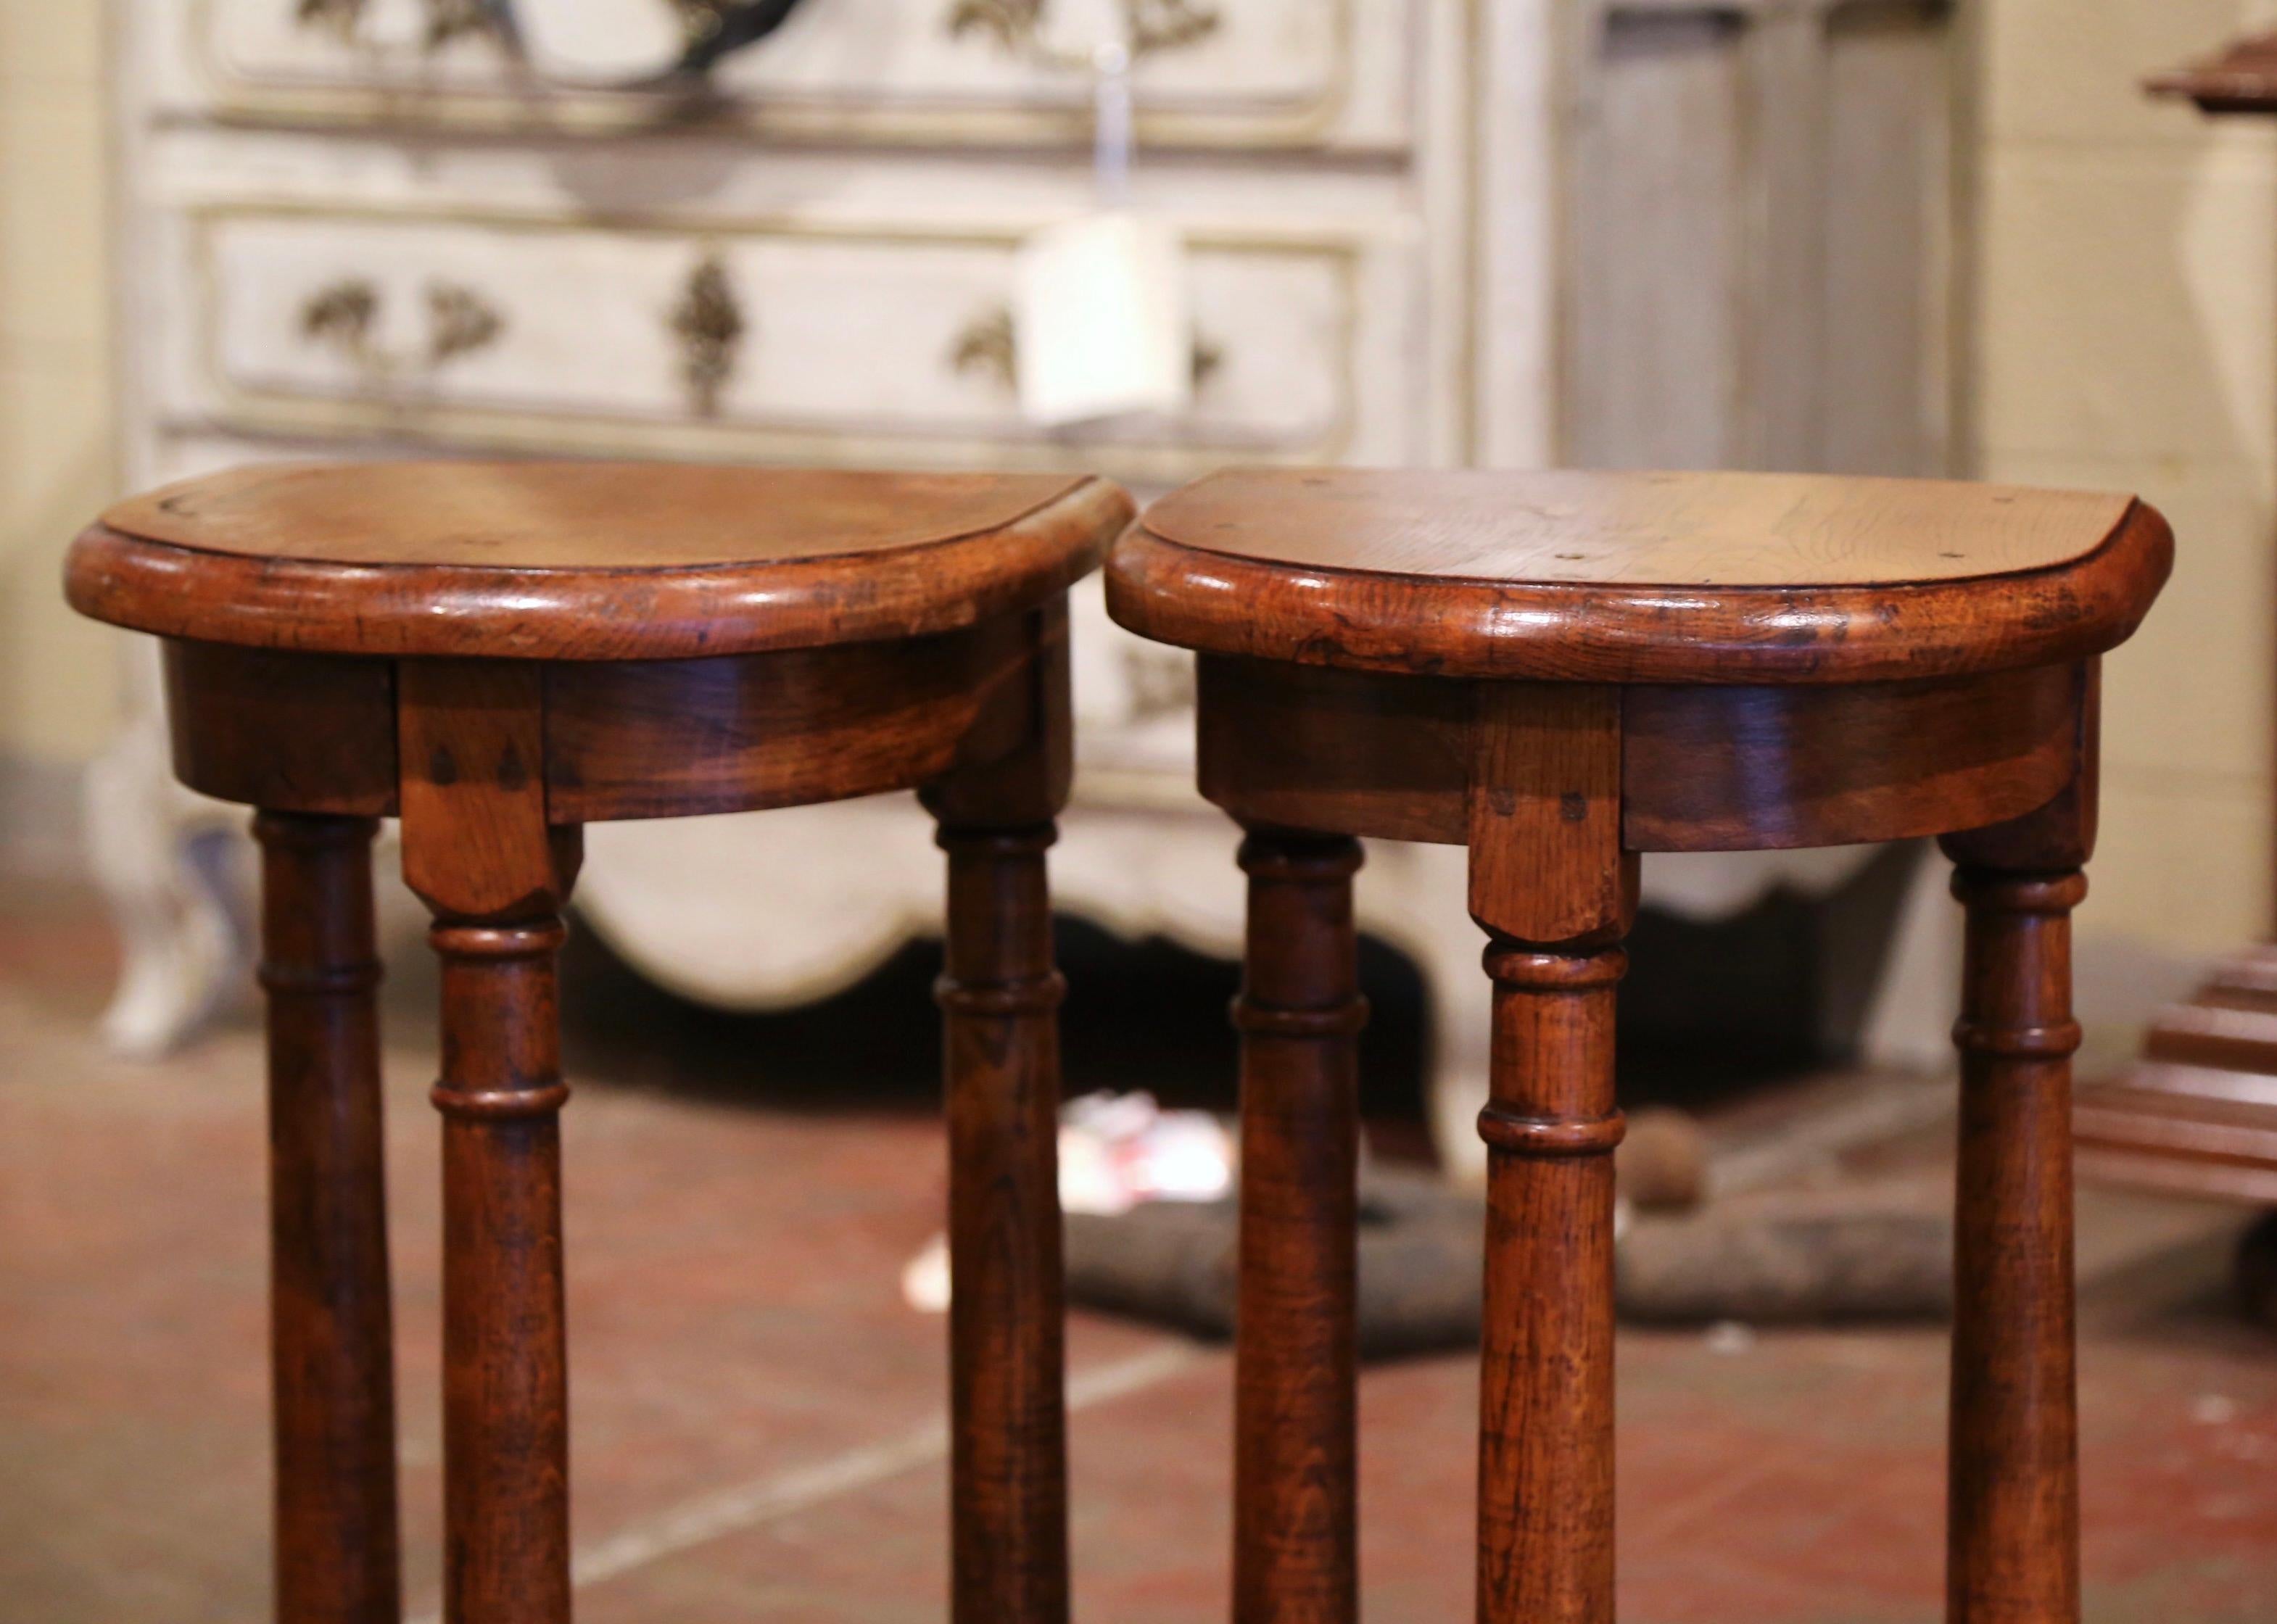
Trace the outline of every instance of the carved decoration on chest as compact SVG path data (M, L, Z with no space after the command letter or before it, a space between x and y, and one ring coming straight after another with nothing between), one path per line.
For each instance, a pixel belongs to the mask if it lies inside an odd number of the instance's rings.
M1192 46L1214 35L1222 25L1221 12L1199 0L1123 0L1135 57ZM980 31L991 35L1007 49L1024 54L1042 54L1048 0L956 0L945 24L952 37Z

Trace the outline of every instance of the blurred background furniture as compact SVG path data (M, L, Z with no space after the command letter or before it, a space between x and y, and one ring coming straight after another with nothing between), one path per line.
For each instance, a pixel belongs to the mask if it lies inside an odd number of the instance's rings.
M2216 965L2208 981L2191 998L2160 1010L2144 1040L2142 1060L2121 1080L2083 1090L2075 1114L2082 1173L2145 1188L2245 1201L2277 1209L2277 946L2250 947ZM2189 98L2208 114L2277 114L2277 34L2244 40L2208 60L2151 80L2154 93ZM2250 1291L2259 1300L2277 1264L2277 1219L2249 1230L2239 1260Z
M117 0L126 476L139 486L268 456L617 454L863 466L1094 469L1148 493L1225 463L1752 467L1935 474L1947 466L1953 174L1951 17L1941 0L1593 0L1569 5L1414 0L1131 0L1140 152L1134 200L1175 222L1190 245L1196 392L1189 414L1047 433L1022 421L1012 391L1011 265L1025 234L1090 205L1090 82L1049 49L1056 0L800 0L772 33L722 55L748 7L715 0ZM796 1003L847 983L938 920L937 872L915 807L887 800L771 819L763 836L735 819L597 831L581 910L643 972L691 997L750 1008ZM1075 603L1079 778L1056 868L1061 907L1125 936L1157 934L1230 958L1240 934L1222 823L1192 796L1191 665L1116 633L1089 592ZM133 945L110 1032L128 1049L162 1050L238 980L234 819L168 783L153 666L128 736L91 777L90 842ZM1699 920L1739 914L1781 888L1827 899L1806 956L1823 969L1813 1039L1879 1064L1943 1065L1955 926L1936 881L1899 889L1860 852L1666 858L1648 874L1648 901ZM1373 869L1362 926L1415 960L1431 992L1433 1091L1443 1151L1474 1163L1485 1020L1457 861L1385 852Z

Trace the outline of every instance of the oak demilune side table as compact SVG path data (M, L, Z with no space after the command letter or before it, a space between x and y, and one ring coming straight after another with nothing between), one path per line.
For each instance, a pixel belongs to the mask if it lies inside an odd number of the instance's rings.
M1200 788L1245 825L1250 907L1241 1028L1243 1145L1237 1366L1235 1616L1245 1624L1330 1624L1355 1618L1353 1282L1356 982L1350 891L1361 836L1465 844L1494 998L1490 1097L1479 1126L1490 1151L1477 1538L1478 1617L1489 1624L1605 1624L1613 1617L1612 1151L1623 1131L1613 1084L1612 1014L1641 853L1791 847L1942 835L1967 913L1949 1500L1948 1617L1963 1624L2058 1624L2078 1618L2070 1123L2070 926L2094 836L2097 656L2130 635L2168 573L2173 540L2157 513L2128 497L1897 481L1732 474L1282 472L1222 474L1165 499L1114 548L1108 572L1110 612L1135 632L1199 651Z
M85 613L164 638L176 770L192 788L255 807L264 877L262 975L270 1002L278 1616L294 1624L393 1624L400 1618L389 1301L380 1150L370 847L378 816L400 816L404 877L431 909L442 968L445 1261L446 1615L456 1624L561 1624L570 1617L555 962L584 823L782 807L919 786L948 850L947 1077L956 1300L951 1317L956 1617L963 1624L1057 1624L1067 1594L1056 1135L1058 976L1053 967L1043 855L1070 775L1064 596L1130 517L1128 499L1105 482L1049 476L874 474L650 466L436 464L249 469L172 487L116 507L72 549L67 589Z

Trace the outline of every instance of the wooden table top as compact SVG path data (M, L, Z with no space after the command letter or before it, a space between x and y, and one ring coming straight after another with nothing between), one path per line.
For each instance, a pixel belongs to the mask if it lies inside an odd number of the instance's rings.
M1118 618L1145 634L1208 651L1386 671L1618 681L1870 680L2052 663L2102 651L2130 633L2167 574L2172 539L2159 515L2129 497L1923 481L1785 474L1288 469L1230 471L1192 485L1151 507L1109 565L1110 603Z
M1039 603L1092 569L1131 510L1121 490L1100 480L1070 475L862 472L637 463L427 462L250 467L178 484L118 504L78 541L66 572L72 601L85 612L135 629L198 640L334 653L591 659L663 658L931 634Z

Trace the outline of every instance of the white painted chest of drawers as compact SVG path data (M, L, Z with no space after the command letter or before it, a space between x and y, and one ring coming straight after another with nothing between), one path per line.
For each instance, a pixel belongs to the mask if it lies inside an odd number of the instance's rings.
M1098 470L1148 493L1230 462L1724 464L1928 472L1943 462L1948 169L1946 19L1935 0L1126 0L1138 39L1138 203L1177 222L1189 241L1196 389L1187 414L1055 433L1023 421L1012 390L1011 265L1023 237L1091 203L1089 80L1050 51L1055 0L801 0L780 30L697 79L651 76L722 0L116 0L125 423L137 485L262 455L552 454ZM920 821L898 802L718 823L598 830L580 901L617 947L659 977L704 998L758 1006L807 997L852 977L934 917L936 877ZM1125 932L1164 931L1215 952L1238 941L1239 894L1225 827L1191 795L1184 660L1108 626L1093 594L1078 604L1080 784L1055 876L1062 904ZM146 1049L179 1036L209 1000L235 949L209 885L172 854L215 813L166 788L154 704L98 776L97 848L137 931L113 1034ZM1483 998L1455 852L1383 850L1361 895L1370 925L1420 960L1439 1006L1436 1064L1452 1122L1482 1074ZM1768 869L1686 882L1711 902L1753 895ZM1832 884L1848 859L1804 859L1803 884Z

